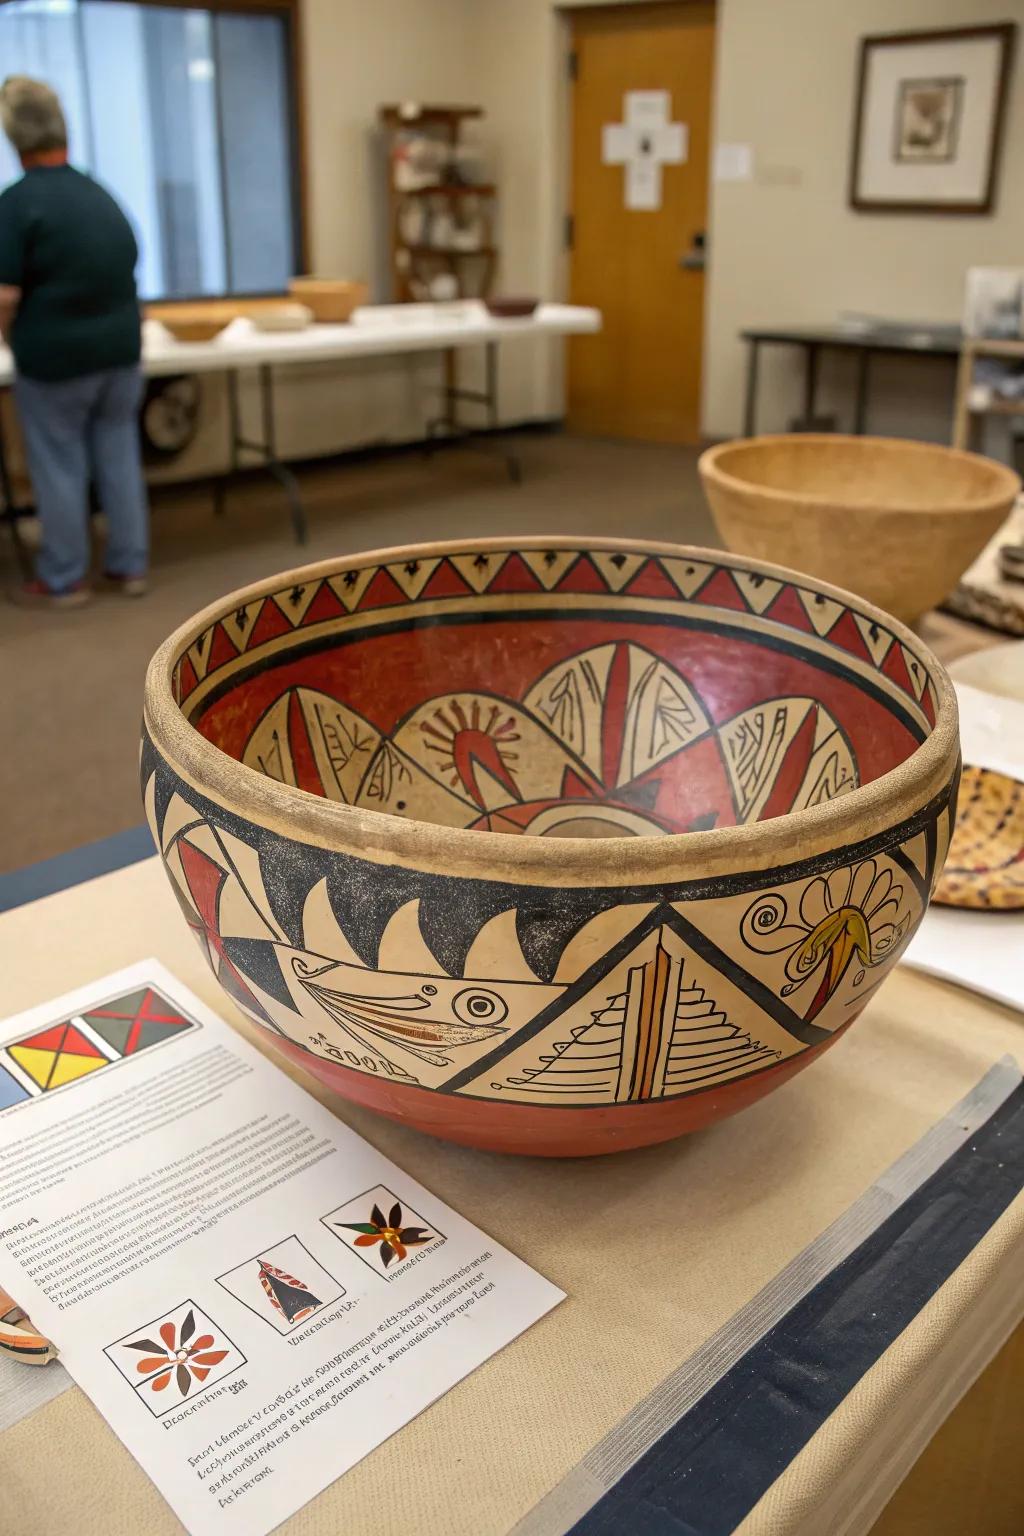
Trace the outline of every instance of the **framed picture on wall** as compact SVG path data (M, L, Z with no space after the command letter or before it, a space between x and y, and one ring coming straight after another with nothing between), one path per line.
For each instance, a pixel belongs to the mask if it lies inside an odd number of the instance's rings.
M973 27L863 37L860 46L849 194L851 207L869 212L984 214L993 209L1016 27L1013 22Z

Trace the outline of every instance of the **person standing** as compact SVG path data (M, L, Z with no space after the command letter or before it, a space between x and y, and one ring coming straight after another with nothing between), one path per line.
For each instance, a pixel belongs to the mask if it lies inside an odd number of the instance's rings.
M36 577L11 593L13 600L28 607L76 606L90 599L89 483L95 482L108 527L105 576L109 584L131 596L145 593L149 546L149 517L138 430L138 413L142 395L140 314L134 273L139 251L129 220L108 192L68 164L67 130L59 98L45 83L14 75L0 85L0 124L19 156L25 174L0 194L0 333L10 346L16 363L15 396L42 533Z

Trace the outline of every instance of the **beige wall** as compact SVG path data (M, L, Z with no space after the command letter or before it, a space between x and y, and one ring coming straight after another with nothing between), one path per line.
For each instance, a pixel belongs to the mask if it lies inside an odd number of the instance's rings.
M711 252L706 319L704 432L715 437L741 431L745 354L736 334L744 325L823 322L847 308L900 318L957 320L964 272L968 265L1024 263L1024 199L1015 192L1024 182L1024 86L1018 66L1011 95L997 213L990 217L856 215L845 206L858 39L864 33L932 28L1012 19L1024 24L1024 0L719 0L714 132L718 141L751 143L756 169L752 182L713 185L709 224ZM567 44L558 17L570 8L547 0L477 0L475 77L499 167L504 224L503 286L557 296L564 291L564 260L559 251L561 213L566 209L563 57ZM874 366L871 426L877 430L941 438L948 435L951 368L913 359ZM557 415L563 407L559 348L547 344L505 363L503 405L512 416ZM801 367L792 352L764 355L759 427L782 428L800 408ZM819 404L848 420L852 385L848 360L824 361Z
M744 352L735 335L745 325L830 321L843 309L911 319L959 320L964 272L969 265L1024 264L1024 89L1019 59L1009 101L997 211L989 217L913 216L854 213L846 203L858 38L863 34L1013 20L1024 24L1023 0L742 0L721 0L715 126L719 142L749 142L754 148L755 180L715 186L710 230L711 254L703 423L710 435L731 435L741 430ZM943 437L949 432L950 375L940 365L914 361L878 365L871 426L890 432ZM799 368L791 353L765 352L759 429L781 429L800 406ZM822 401L850 412L849 362L843 358L824 365Z
M715 437L740 431L745 357L736 333L747 324L828 321L843 308L920 319L956 319L967 265L1024 263L1024 157L1024 83L1019 69L1011 95L997 214L984 218L855 215L845 205L858 36L866 33L1024 18L1024 0L720 0L714 130L719 141L751 143L755 159L754 181L712 186L703 429ZM406 99L479 102L487 111L479 136L499 185L500 288L558 298L565 294L566 264L561 248L562 216L569 204L565 176L569 93L565 78L566 10L549 0L381 0L375 8L353 0L304 0L312 263L325 273L373 277L379 266L380 205L371 129L381 101ZM436 364L425 356L413 362L362 364L290 374L278 391L282 447L294 457L417 437L435 399ZM877 364L871 425L878 430L942 438L948 433L949 377L938 364ZM507 422L558 416L564 408L562 343L538 341L502 349L501 408ZM800 369L793 355L778 351L763 358L760 427L781 428L800 406ZM200 473L222 459L224 423L213 381L201 441L172 473ZM823 366L821 406L850 411L850 364L840 358Z

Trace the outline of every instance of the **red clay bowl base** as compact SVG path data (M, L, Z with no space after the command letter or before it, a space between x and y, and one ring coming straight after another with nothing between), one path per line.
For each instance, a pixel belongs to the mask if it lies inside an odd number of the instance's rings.
M278 1041L276 1048L338 1095L439 1139L492 1152L558 1158L602 1155L654 1145L698 1130L745 1109L796 1075L828 1049L855 1021L851 1017L830 1039L804 1050L799 1056L741 1081L696 1092L682 1100L573 1110L500 1104L489 1106L485 1121L474 1106L421 1089L381 1084L356 1072L320 1060L288 1042Z

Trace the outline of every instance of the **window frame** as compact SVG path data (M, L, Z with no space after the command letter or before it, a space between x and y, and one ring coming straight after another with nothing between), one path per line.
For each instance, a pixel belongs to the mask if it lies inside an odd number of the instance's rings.
M132 0L141 7L206 11L212 14L221 13L277 16L283 21L286 47L286 84L288 115L287 157L295 193L292 199L292 246L299 272L309 271L309 181L307 167L305 76L303 46L303 0ZM166 306L181 304L212 303L280 296L288 290L278 289L242 293L227 287L223 292L152 298L144 302ZM218 121L218 146L223 167L223 145L220 141L220 125ZM7 0L0 0L1 9Z

